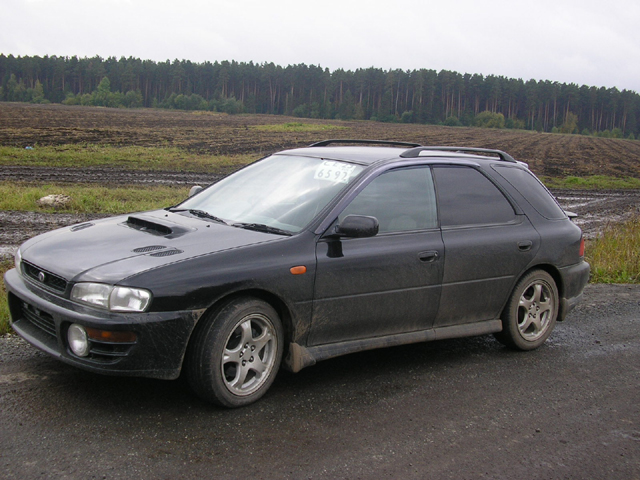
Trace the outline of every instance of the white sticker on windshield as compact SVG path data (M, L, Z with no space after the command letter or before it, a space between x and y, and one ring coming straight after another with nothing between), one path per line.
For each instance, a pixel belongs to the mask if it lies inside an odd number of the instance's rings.
M353 164L328 160L324 160L317 168L315 172L314 179L327 180L336 183L348 183L349 180L357 166Z

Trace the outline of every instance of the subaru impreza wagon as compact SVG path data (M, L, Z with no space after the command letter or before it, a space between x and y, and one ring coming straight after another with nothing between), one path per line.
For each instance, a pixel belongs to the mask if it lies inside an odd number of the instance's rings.
M581 231L525 164L500 151L475 148L423 146L398 142L330 140L269 155L168 208L87 222L45 233L24 243L15 254L15 268L5 274L13 329L34 346L68 364L99 373L176 379L184 369L194 391L204 399L231 408L254 402L268 390L281 366L295 373L324 359L375 348L457 337L490 334L509 347L526 351L540 346L579 300L589 276Z

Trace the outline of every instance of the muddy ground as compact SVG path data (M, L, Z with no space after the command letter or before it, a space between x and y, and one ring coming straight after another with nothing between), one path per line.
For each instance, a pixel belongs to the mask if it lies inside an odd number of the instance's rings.
M254 405L231 411L216 408L197 399L182 380L173 381L101 376L70 367L31 347L17 337L0 338L0 477L7 479L222 479L338 479L521 480L640 479L640 317L640 286L612 285L587 285L583 302L555 330L544 346L532 352L513 352L488 336L440 341L364 352L321 362L296 374L281 372L267 395Z

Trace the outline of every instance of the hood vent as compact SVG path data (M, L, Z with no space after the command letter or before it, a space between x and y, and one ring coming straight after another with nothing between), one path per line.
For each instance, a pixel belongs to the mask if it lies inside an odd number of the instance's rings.
M178 249L168 249L166 250L160 251L153 253L149 254L149 256L156 257L164 257L178 254L183 253L183 251Z
M161 249L167 248L166 247L158 245L151 245L153 246L140 247L133 250L134 253L146 253L158 250L163 250Z
M72 226L70 230L73 232L79 231L90 227L94 225L93 223L85 223L73 226Z

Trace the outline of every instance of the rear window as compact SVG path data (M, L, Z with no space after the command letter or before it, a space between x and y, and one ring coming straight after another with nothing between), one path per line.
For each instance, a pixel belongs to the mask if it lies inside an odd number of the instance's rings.
M528 202L539 214L548 219L559 219L566 218L565 213L553 197L548 191L534 175L528 171L520 168L509 167L501 165L493 165L493 169L499 173L504 178L516 189L523 195Z

